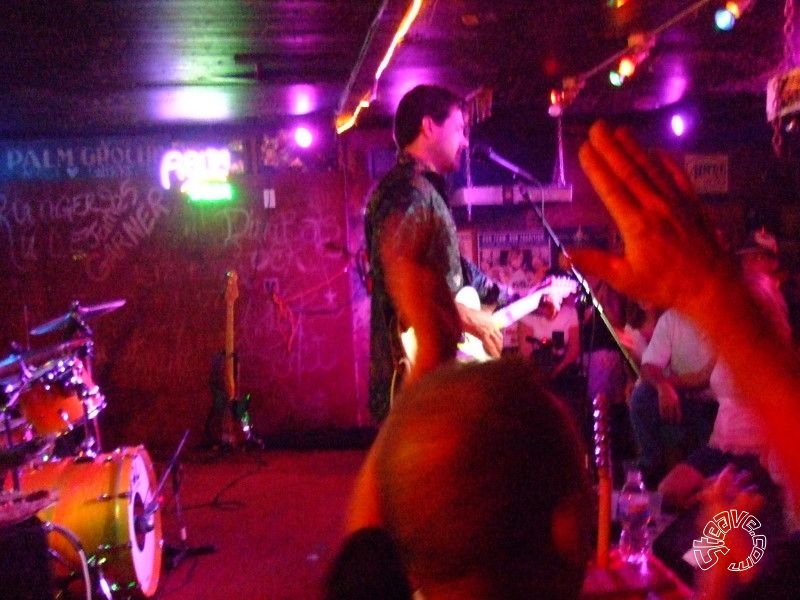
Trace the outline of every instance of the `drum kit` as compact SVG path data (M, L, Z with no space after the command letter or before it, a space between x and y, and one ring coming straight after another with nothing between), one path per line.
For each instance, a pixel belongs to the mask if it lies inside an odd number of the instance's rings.
M160 577L163 542L158 498L161 486L156 484L152 462L144 446L124 447L103 453L97 416L106 406L106 400L92 377L93 333L85 320L107 314L125 305L124 299L90 306L73 303L67 313L29 330L35 336L61 331L65 341L45 348L24 351L16 346L0 363L0 525L7 528L37 516L48 533L49 575L56 598L84 598L149 597L155 593Z

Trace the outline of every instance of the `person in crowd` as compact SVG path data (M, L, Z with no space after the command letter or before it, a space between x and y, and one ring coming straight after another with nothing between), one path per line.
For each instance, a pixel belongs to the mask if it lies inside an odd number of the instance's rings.
M759 412L742 400L739 393L733 385L729 370L723 359L716 363L710 378L711 390L718 403L718 411L708 444L700 448L672 470L661 484L660 488L666 505L685 510L695 503L697 496L703 488L706 478L719 472L728 464L733 464L742 469L747 469L767 492L775 487L768 473L770 462L768 438ZM775 238L763 230L750 234L746 243L735 252L740 262L742 276L750 292L773 327L772 332L786 344L787 348L791 346L791 332L786 305L782 296L778 279L777 244Z
M544 294L541 299L538 308L528 315L522 317L517 326L517 337L521 355L529 359L546 379L545 386L568 405L581 431L588 428L588 404L584 398L585 387L580 364L580 343L578 318L573 295L560 302L554 302L550 295Z
M646 484L652 488L659 482L673 465L707 442L713 426L717 405L709 386L709 378L716 359L713 349L706 336L676 310L668 309L659 317L650 340L643 354L639 381L633 389L630 400L630 418L639 451L639 465L643 472Z
M365 235L371 271L372 287L370 331L369 406L375 421L381 422L388 413L393 393L398 387L398 381L407 376L418 357L411 357L401 342L400 332L407 329L387 291L386 281L398 260L408 254L411 247L421 249L420 254L436 274L445 277L451 294L455 294L465 284L477 289L482 302L490 304L503 300L503 292L476 267L460 256L456 228L447 204L446 175L458 169L467 141L465 134L465 118L461 99L448 90L434 85L420 85L408 92L400 101L395 115L394 137L398 150L397 162L379 183L368 200L365 222ZM489 312L458 304L460 329L478 337L490 356L499 356L502 348L502 336L492 323ZM380 248L385 243L394 244L393 263L383 261ZM431 293L423 281L411 281L417 295Z
M533 359L539 368L552 380L557 380L571 370L577 369L580 356L580 344L577 313L573 301L566 299L557 305L546 293L542 298L536 310L520 319L517 333L521 352L524 357Z
M730 374L730 380L742 404L758 412L771 443L771 454L780 463L789 511L797 513L800 488L800 449L796 442L800 429L800 409L796 393L800 379L800 363L793 347L788 345L750 290L733 257L721 247L685 172L662 151L646 151L625 128L613 129L601 121L591 126L588 139L578 152L581 165L623 235L624 251L618 254L583 248L572 252L571 257L580 270L600 276L621 292L638 301L650 303L661 309L675 308L705 333ZM774 549L778 560L759 577L754 570L736 573L723 568L707 572L698 582L698 597L719 598L792 597L796 596L798 538L794 533L788 542ZM756 579L737 592L729 586L743 575ZM725 508L740 509L736 494L724 493ZM716 514L712 503L707 514Z
M598 309L588 301L580 315L581 352L587 379L587 397L590 401L600 393L604 394L609 404L622 404L625 399L625 386L627 379L627 369L623 355L617 340L624 327L628 300L605 282L589 275L586 279L596 301L600 306L608 322L608 326L598 313Z
M627 306L625 321L620 337L621 342L625 346L636 365L641 368L643 354L651 338L657 322L663 311L648 303L629 302Z
M576 598L580 590L591 547L591 501L581 442L564 404L548 394L523 359L507 358L485 363L453 364L434 371L417 385L407 388L379 434L374 451L383 524L396 541L411 577L425 600L440 598Z
M730 373L731 381L743 403L759 413L775 454L782 466L785 485L795 496L800 488L800 449L796 442L800 427L800 414L796 392L800 378L797 354L784 341L749 289L734 259L723 250L709 225L686 174L664 152L646 152L626 129L614 129L599 121L590 130L588 139L579 152L579 158L585 172L620 229L624 244L624 253L611 253L590 249L574 250L571 255L578 268L603 278L621 292L641 302L649 302L660 308L674 308L702 330ZM790 500L790 509L797 510L796 501Z

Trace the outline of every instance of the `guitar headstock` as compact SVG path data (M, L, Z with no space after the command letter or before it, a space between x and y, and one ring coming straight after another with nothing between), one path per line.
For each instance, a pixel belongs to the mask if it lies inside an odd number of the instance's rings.
M546 293L549 298L558 311L564 299L577 292L578 284L574 279L568 277L558 276L552 276L547 280Z
M228 270L226 273L226 285L224 295L226 303L231 304L235 302L239 295L238 286L238 273L234 270Z

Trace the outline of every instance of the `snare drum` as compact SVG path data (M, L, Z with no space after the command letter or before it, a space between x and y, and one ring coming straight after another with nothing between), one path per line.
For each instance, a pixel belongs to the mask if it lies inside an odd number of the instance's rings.
M105 399L95 384L80 358L75 357L53 359L36 370L29 383L19 396L19 405L23 415L40 436L55 436L67 433L84 422L84 417L92 419L105 407Z
M156 483L151 459L143 446L120 448L110 453L101 454L91 461L72 458L48 462L22 473L20 477L20 489L29 492L42 489L55 490L59 496L57 504L38 513L39 518L70 530L80 542L91 564L99 566L113 591L124 595L135 594L150 597L156 592L160 577L162 554L161 510L157 507L148 520L145 510L154 499ZM49 543L54 552L65 558L69 568L80 572L81 560L73 545L67 543L62 536L51 536Z

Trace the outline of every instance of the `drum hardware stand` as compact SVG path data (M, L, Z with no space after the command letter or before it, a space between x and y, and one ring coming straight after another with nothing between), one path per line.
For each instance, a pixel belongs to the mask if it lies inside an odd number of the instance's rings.
M99 427L96 420L99 410L93 414L89 408L88 397L94 395L99 395L99 389L96 385L92 390L85 390L81 392L81 400L84 416L83 428L84 432L83 439L80 444L78 454L76 458L77 461L93 461L98 454L102 452L101 447ZM104 403L105 399L101 396L100 405Z
M20 356L19 363L21 379L22 382L15 390L11 384L4 390L4 394L8 396L9 400L6 405L6 409L12 407L17 403L20 393L29 380L32 371ZM11 417L8 410L3 410L3 418L5 429L7 448L11 449L15 446L11 429ZM10 469L13 491L20 491L21 487L19 478L20 472L20 466L15 466ZM0 484L2 480L0 477Z
M153 529L153 515L160 507L158 499L167 479L171 475L173 491L173 496L175 501L177 522L179 527L180 545L176 547L165 544L164 549L166 561L166 567L171 570L177 567L184 558L199 556L216 552L216 546L212 544L192 547L188 545L187 527L184 518L180 494L181 480L180 475L181 465L179 461L180 454L188 438L189 431L187 428L175 452L167 465L164 473L156 489L152 501L145 508L142 514L136 518L134 526L137 533L145 534Z
M91 461L102 451L100 432L96 419L105 404L105 397L100 393L98 385L88 389L84 385L83 377L79 377L75 383L80 387L80 400L84 415L83 430L84 435L79 447L77 461ZM82 361L83 368L88 372L90 381L92 381L92 363L94 343L91 339L92 331L83 319L73 313L72 318L77 325L74 331L69 332L70 337L79 331L88 336L88 341L85 347L78 354ZM91 411L88 398L95 396L99 398L96 408Z
M106 600L112 600L109 585L99 567L95 567L97 572L94 577L91 571L92 567L88 559L82 544L75 534L67 528L52 522L43 522L43 527L47 533L55 533L66 539L76 552L79 558L81 567L80 577L83 581L86 600L92 600L94 595L93 590L99 591ZM68 581L64 581L58 591L63 593L71 582L78 578L78 574L71 574ZM52 558L66 564L60 553L50 548L49 551ZM58 586L58 582L53 582Z

